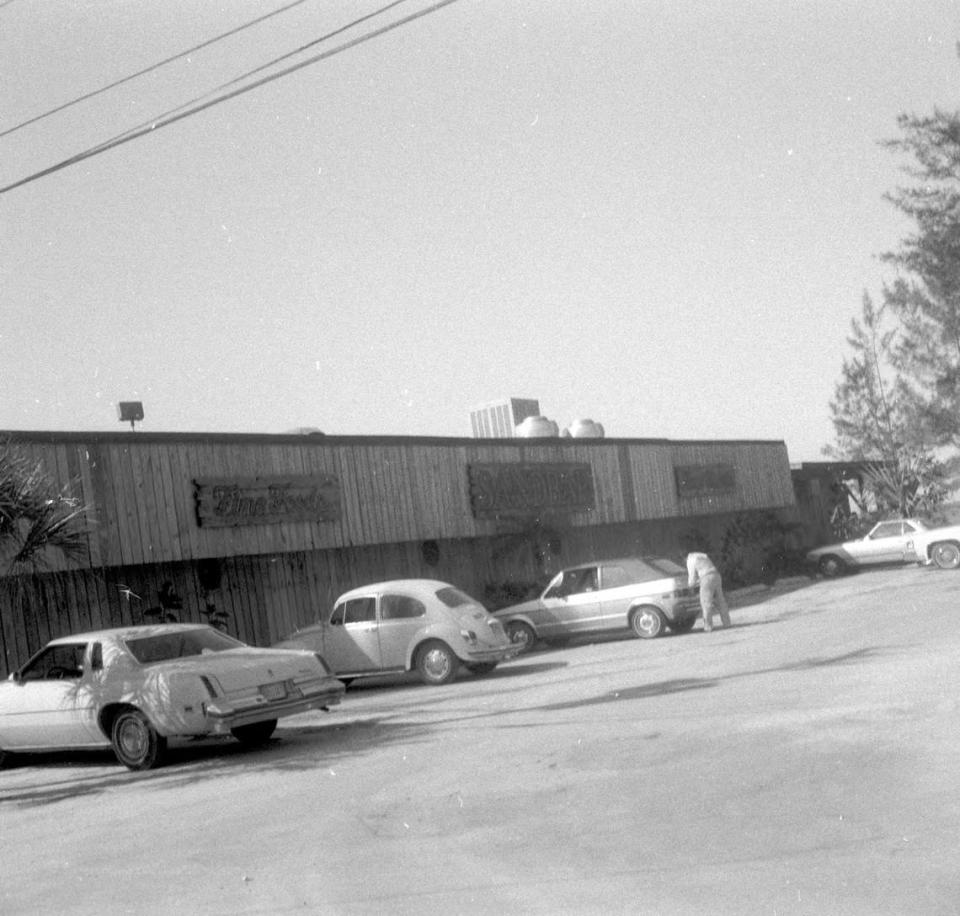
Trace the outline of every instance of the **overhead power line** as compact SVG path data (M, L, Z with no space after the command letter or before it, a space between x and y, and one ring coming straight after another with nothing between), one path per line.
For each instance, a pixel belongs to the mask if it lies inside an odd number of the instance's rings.
M327 51L314 55L306 60L264 77L251 84L236 89L204 103L152 123L144 128L123 134L113 140L105 142L0 188L0 194L3 194L148 134L267 84L387 33L418 19L431 14L458 0L441 0L432 5Z
M97 145L94 149L104 147L143 129L150 128L158 122L198 104L202 101L282 62L303 53L313 47L341 34L410 0L392 0L394 1L378 9L305 44L218 86L174 108L132 127Z
M243 31L266 20L306 2L306 0L295 0L290 3L258 18L219 35L143 69L71 100L29 119L15 125L0 132L0 138L6 136L82 102L95 97L160 68Z

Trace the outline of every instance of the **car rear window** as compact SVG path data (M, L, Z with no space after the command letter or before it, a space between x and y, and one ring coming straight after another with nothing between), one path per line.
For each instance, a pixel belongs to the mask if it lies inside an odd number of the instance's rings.
M241 647L245 644L221 632L211 629L196 629L125 640L127 648L140 664L150 664L185 657L200 655L205 651L218 652Z
M477 604L478 602L467 594L451 586L439 589L436 593L436 597L448 608L454 608L470 604Z
M643 563L649 567L654 571L665 576L686 575L686 570L678 564L671 560L664 558L644 558Z

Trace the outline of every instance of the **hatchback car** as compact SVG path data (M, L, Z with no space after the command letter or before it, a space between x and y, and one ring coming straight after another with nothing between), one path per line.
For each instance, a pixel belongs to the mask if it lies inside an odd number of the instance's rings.
M455 677L460 664L476 674L489 673L502 661L517 654L519 649L509 641L501 624L490 615L482 604L454 586L442 581L421 579L405 579L376 583L351 590L340 596L333 608L312 625L300 630L275 645L279 648L298 648L318 652L330 662L340 679L348 682L358 677L417 671L424 683L434 685L447 683Z
M0 764L12 753L112 747L118 760L132 770L147 769L161 764L169 738L231 734L243 743L257 745L270 738L279 718L339 703L344 687L321 658L307 651L282 651L252 647L204 624L168 624L103 630L55 639L0 684Z
M687 585L687 570L669 559L653 557L606 560L570 567L557 574L538 598L498 610L493 613L504 625L510 639L523 651L531 649L538 640L561 642L578 635L629 629L635 636L648 639L659 635L667 628L677 633L690 631L700 614L698 590Z

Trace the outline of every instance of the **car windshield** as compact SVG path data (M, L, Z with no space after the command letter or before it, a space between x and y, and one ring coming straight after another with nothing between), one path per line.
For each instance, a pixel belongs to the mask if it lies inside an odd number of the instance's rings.
M138 662L145 665L179 658L199 655L205 652L218 652L241 647L245 644L221 632L205 628L187 630L167 633L125 640L126 646Z
M470 604L477 604L478 602L467 594L451 586L439 589L436 593L436 597L445 605L450 609Z

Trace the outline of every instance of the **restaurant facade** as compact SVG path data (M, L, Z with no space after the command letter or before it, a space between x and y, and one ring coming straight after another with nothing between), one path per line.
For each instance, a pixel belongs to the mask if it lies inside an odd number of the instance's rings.
M751 518L792 519L796 509L786 446L780 441L679 441L656 439L502 439L150 433L2 432L0 436L88 510L84 556L70 560L51 551L48 571L32 576L0 576L0 666L9 672L50 638L78 631L163 620L212 621L252 645L268 645L315 618L348 588L391 578L434 578L453 583L494 607L525 596L564 566L581 561L627 555L681 556L693 546L720 552L732 528Z

